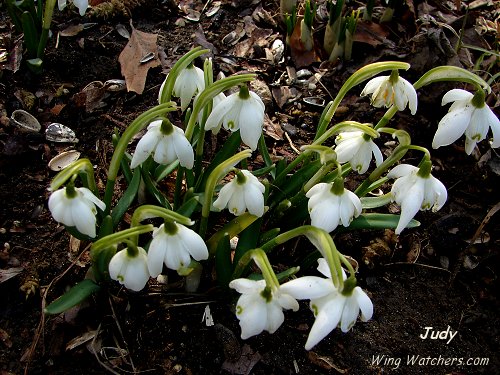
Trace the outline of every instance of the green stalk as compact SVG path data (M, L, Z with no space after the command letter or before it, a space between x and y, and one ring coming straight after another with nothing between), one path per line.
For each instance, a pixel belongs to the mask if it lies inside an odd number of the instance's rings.
M109 213L109 211L113 194L115 181L119 171L121 161L126 151L127 146L135 134L136 134L149 124L154 119L169 112L176 110L175 104L171 102L167 103L161 104L152 108L138 116L127 128L121 137L116 147L111 160L107 176L107 181L104 199L104 203L106 204L106 210L105 214Z
M87 158L81 159L74 162L64 169L57 174L52 181L49 190L53 191L57 189L61 186L69 179L76 175L81 173L85 174L86 178L87 187L94 193L94 195L98 196L98 191L95 183L93 165Z
M37 58L43 59L46 44L47 44L48 37L51 24L55 5L57 0L47 0L45 4L45 9L43 17L42 28L42 32L40 38L39 44L38 45Z

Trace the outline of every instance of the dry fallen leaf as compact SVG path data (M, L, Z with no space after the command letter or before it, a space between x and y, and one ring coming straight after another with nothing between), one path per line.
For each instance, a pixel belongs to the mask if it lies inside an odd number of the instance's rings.
M121 53L120 52L119 60L121 67L121 72L125 79L127 86L127 90L136 92L137 94L141 94L144 90L148 69L161 65L157 54L157 34L146 33L138 30L132 27L132 33L129 41ZM141 63L141 60L146 56L152 53L155 57L146 62Z

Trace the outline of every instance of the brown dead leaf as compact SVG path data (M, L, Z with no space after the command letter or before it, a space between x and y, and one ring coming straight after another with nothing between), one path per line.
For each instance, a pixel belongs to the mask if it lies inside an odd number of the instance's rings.
M149 69L160 65L157 52L157 40L158 34L147 33L137 30L132 25L132 33L129 41L119 56L119 62L121 66L121 73L125 78L127 86L127 90L136 92L137 94L141 94L144 90L147 73ZM155 58L141 64L141 60L147 55L153 53Z
M95 338L98 332L97 330L91 330L77 337L76 337L66 344L66 351L71 350Z
M14 268L4 269L0 270L0 283L2 283L17 275L22 271L25 269L22 267L12 267Z
M80 32L84 30L84 25L82 24L78 24L76 25L71 25L64 29L65 30L60 31L59 35L65 37L75 36L79 34Z
M314 48L309 51L306 50L300 38L301 32L301 22L297 22L294 30L290 38L290 51L292 60L297 68L309 66L313 63L322 61L316 52Z
M381 45L387 45L387 47L392 47L393 42L387 39L389 32L387 28L382 25L372 22L366 21L358 22L357 28L354 37L354 41L368 44L374 47Z

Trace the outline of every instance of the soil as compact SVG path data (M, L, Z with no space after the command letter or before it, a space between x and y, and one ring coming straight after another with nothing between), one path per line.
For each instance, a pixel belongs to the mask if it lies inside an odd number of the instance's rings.
M102 15L91 13L81 20L74 11L56 12L52 30L61 31L69 25L95 21L94 25L74 35L49 40L42 74L34 75L23 66L16 72L3 69L0 84L0 107L3 111L0 132L0 243L4 244L0 256L0 296L0 374L87 374L91 373L212 374L226 373L279 374L500 374L498 347L500 321L498 291L500 225L493 209L498 203L498 155L483 141L472 157L464 154L462 140L432 152L435 175L448 187L448 202L440 212L421 212L416 216L422 225L395 238L391 231L363 231L339 235L334 239L341 251L360 262L359 285L369 294L375 306L374 317L367 323L358 322L346 335L337 328L310 352L303 349L314 318L305 302L297 313L286 312L285 323L273 334L264 333L243 341L233 309L237 296L215 286L208 274L205 287L195 294L184 293L179 280L169 274L168 285L152 282L143 292L131 293L112 284L108 291L59 316L43 316L42 308L84 277L89 267L88 243L72 244L68 233L52 219L47 207L48 187L55 173L47 168L48 161L63 150L74 148L94 163L99 188L105 185L106 169L112 153L112 134L116 128L121 133L133 119L156 103L158 89L173 62L198 43L213 47L214 70L228 74L245 70L256 72L259 80L271 87L292 63L287 50L284 62L274 65L263 59L262 47L255 46L248 57L234 57L234 49L221 40L260 5L277 20L278 1L223 1L217 13L198 22L175 23L186 14L171 4L201 6L196 1L162 2L130 2L128 16L118 12ZM328 101L350 74L368 62L397 59L413 64L406 78L414 82L428 67L451 62L452 58L435 51L430 32L417 42L417 19L423 4L414 1L416 11L402 10L393 22L385 26L389 41L382 45L356 44L352 61L334 65L312 63L305 68L323 73L321 83L309 89L297 86L302 96L318 96ZM109 93L102 100L103 107L90 110L78 95L89 82L122 78L118 57L128 41L116 31L117 24L128 25L130 15L136 29L157 35L162 64L148 71L145 90L141 95L124 91ZM266 142L276 156L294 157L294 148L311 141L322 108L307 105L301 98L280 106L276 97L269 97L265 109L275 127L266 128ZM429 147L436 125L448 108L437 107L443 93L457 85L445 84L419 90L419 110L415 118L405 112L397 115L397 126L411 132L414 143ZM42 133L25 135L7 123L12 111L22 108L36 115L43 127L54 121L71 127L80 141L75 146L45 141ZM371 108L366 98L359 98L360 87L347 96L335 121L354 119L361 122L380 117L385 111ZM431 8L462 22L466 9L457 10L429 1ZM452 340L421 338L429 326L435 331L458 332ZM480 17L493 17L492 8L485 6L469 13L468 26ZM3 35L16 35L9 25L5 9L0 7ZM281 36L281 27L264 20L255 23ZM492 82L491 107L498 103L498 83ZM273 259L276 265L290 253L276 252ZM208 305L215 325L207 325L205 312ZM410 153L403 160L415 164L419 155ZM494 36L485 34L480 43L493 43ZM480 227L480 235L474 244L467 243ZM291 253L294 260L304 259L297 249ZM477 361L487 358L487 363L466 364L467 360ZM442 38L453 38L438 27ZM9 279L6 272L21 271ZM498 59L490 73L498 72ZM477 60L476 49L467 50ZM314 272L304 267L303 274ZM295 250L306 244L296 243Z

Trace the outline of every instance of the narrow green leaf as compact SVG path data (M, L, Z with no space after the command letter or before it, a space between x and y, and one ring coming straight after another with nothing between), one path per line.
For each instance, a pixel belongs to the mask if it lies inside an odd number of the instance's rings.
M166 197L162 194L156 186L155 182L152 181L150 174L143 170L142 172L142 176L146 187L146 189L157 201L161 206L166 208L172 210L172 207L170 203Z
M63 312L79 304L93 294L100 290L100 286L91 280L86 279L81 282L77 284L73 287L67 292L63 295L57 299L44 309L44 314L58 314Z
M182 215L187 217L191 217L191 216L198 206L200 205L199 200L199 196L193 196L181 205L176 211L178 213Z
M91 251L92 262L92 266L93 274L96 280L99 281L109 280L109 263L111 259L116 253L116 246L108 246L110 247L96 250L98 251Z
M361 214L361 215L353 220L348 228L344 230L367 229L393 229L397 227L401 215L386 214L370 213ZM412 219L409 223L406 228L412 228L420 226L420 222L416 220Z
M262 218L260 218L254 222L242 231L239 236L234 258L234 263L237 263L242 256L249 250L256 248L259 241L260 235L260 231L262 222Z
M139 167L134 170L133 177L128 187L120 199L117 204L112 210L111 215L114 227L116 228L119 223L128 209L135 199L140 186L141 178L141 168Z
M227 287L231 279L233 271L233 264L231 261L231 252L230 239L229 234L225 233L223 237L219 242L216 249L215 257L215 261L217 277L217 282L222 286Z
M33 58L37 57L38 43L38 33L36 29L34 21L31 14L26 11L21 14L21 19L25 42L29 57Z
M228 223L221 229L214 234L207 242L208 249L210 254L214 255L218 244L227 233L231 238L237 235L259 218L258 217L247 212L245 213L235 218Z

